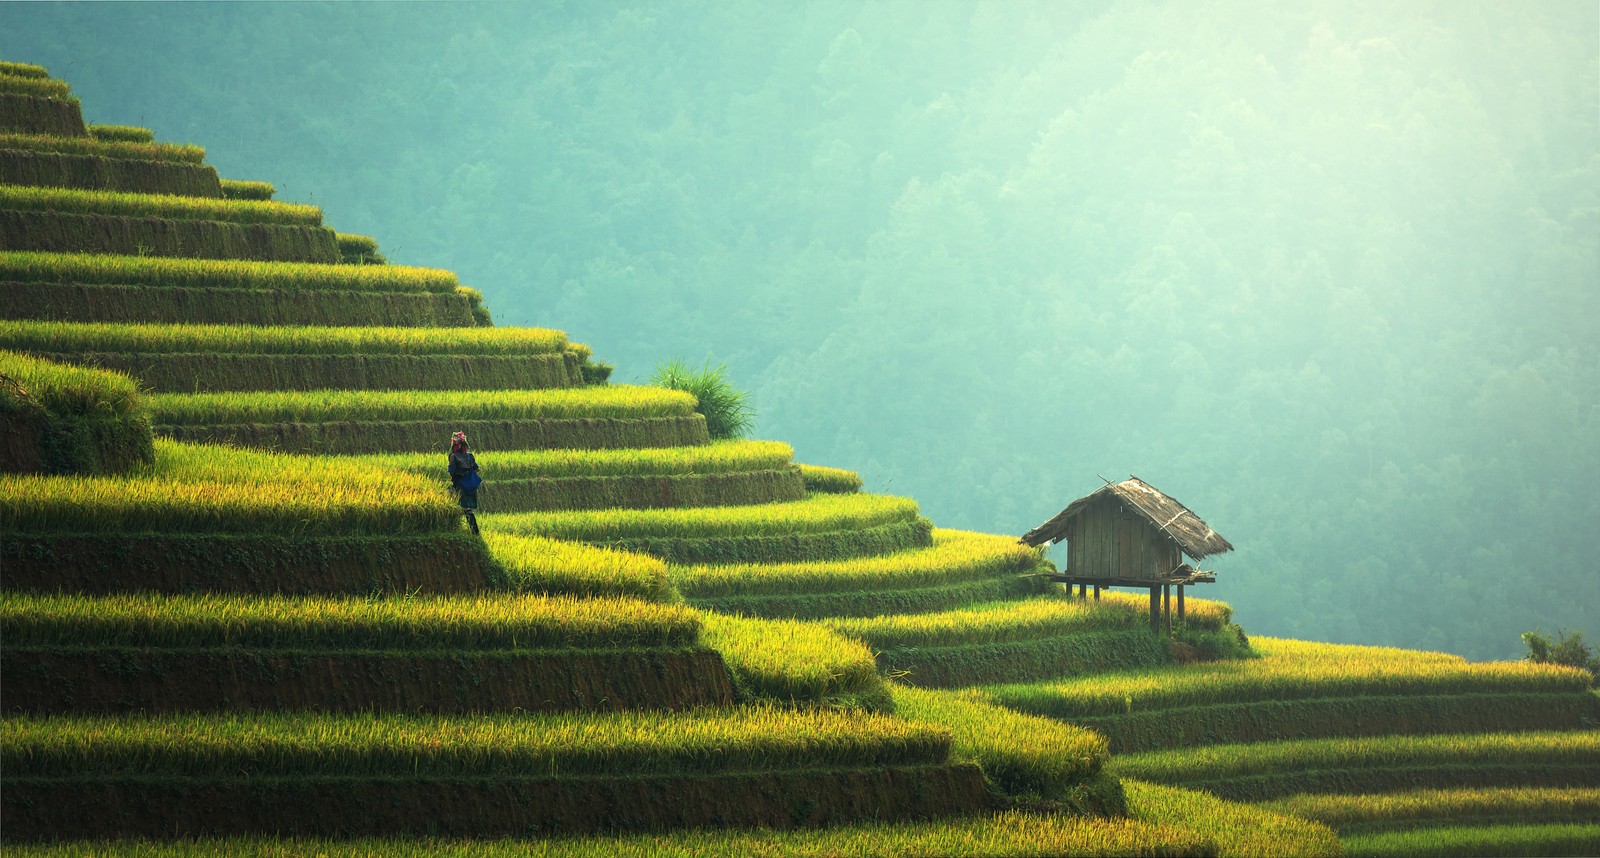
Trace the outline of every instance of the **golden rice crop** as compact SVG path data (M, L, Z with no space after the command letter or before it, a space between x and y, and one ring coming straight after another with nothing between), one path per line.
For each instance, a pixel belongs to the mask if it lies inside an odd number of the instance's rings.
M1561 817L1600 819L1600 788L1502 787L1496 788L1423 789L1396 793L1364 794L1302 794L1262 803L1263 808L1319 821L1343 832L1413 825L1444 820L1468 821L1489 818L1546 819Z
M1033 795L1048 799L1064 799L1072 788L1099 771L1109 757L1106 739L1091 731L1047 719L1007 710L986 701L975 691L948 691L892 685L896 714L910 719L946 725L953 733L952 755L978 762L987 776L1008 793Z
M703 597L776 593L816 593L939 586L1031 570L1041 562L1037 552L1016 542L1016 538L947 529L933 530L934 546L868 558L788 563L697 565L671 567L674 580L686 596Z
M645 834L483 841L431 839L335 840L243 838L165 842L138 841L78 842L66 845L14 843L7 846L19 858L78 858L86 854L116 854L130 858L198 858L205 855L232 858L287 858L306 854L328 858L570 858L664 858L774 856L805 858L930 856L1012 858L1047 855L1068 855L1086 858L1155 858L1204 858L1217 855L1215 844L1202 832L1162 823L1013 810L967 817L899 823L871 823L816 829L698 829Z
M1128 777L1169 782L1206 781L1298 771L1358 768L1512 764L1600 766L1600 731L1581 731L1415 735L1293 740L1264 743L1217 745L1119 755L1112 762L1117 774Z
M846 695L888 696L871 653L861 644L844 638L815 623L790 620L767 620L701 612L703 642L721 654L731 671L747 692L783 701L818 702Z
M276 192L275 186L271 182L229 179L221 179L220 183L224 198L239 200L267 201L272 199Z
M860 529L915 519L919 508L911 499L880 495L862 494L858 495L814 495L800 501L743 506L637 510L631 509L582 510L508 514L483 517L486 524L501 531L598 542L634 537L668 537L691 538L827 532Z
M1203 832L1216 843L1222 856L1334 856L1344 854L1337 835L1324 824L1220 798L1205 792L1123 779L1130 817L1140 821L1165 824Z
M1571 856L1600 854L1600 823L1592 822L1551 824L1468 825L1353 835L1345 840L1346 854L1355 858L1431 858L1435 856L1442 858L1499 858L1503 856Z
M0 60L0 75L16 77L39 78L49 78L49 73L45 67L34 64Z
M124 476L41 476L0 474L0 530L39 532L192 532L394 534L447 531L458 527L460 512L440 488L415 476L371 467L350 467L334 472L313 457L160 442L156 449L156 462Z
M455 650L593 649L620 646L692 646L698 639L699 621L691 609L626 598L575 598L567 596L517 595L341 597L129 594L94 597L0 593L0 625L5 628L7 646L243 648L287 650Z
M183 286L217 288L302 290L325 289L356 291L426 292L454 293L459 284L453 271L392 265L378 266L356 266L337 264L128 256L107 254L73 254L24 251L0 251L0 280L89 284Z
M91 369L48 361L9 351L0 350L0 372L10 379L10 383L0 382L0 411L8 399L29 401L59 416L127 416L145 408L144 399L133 380L125 374Z
M464 717L384 715L341 716L307 712L99 717L8 717L0 722L0 761L8 777L117 776L243 778L300 776L511 777L639 776L651 774L924 764L945 761L951 738L947 729L870 713L822 709L792 710L759 705L685 712L526 713Z
M482 457L479 463L487 479L523 479L543 477L658 476L723 473L781 469L789 464L793 454L792 446L780 442L753 440L721 440L694 447L631 448L600 450L579 450L569 449L497 451ZM441 468L441 456L436 453L367 454L352 458L371 465L393 468L427 476L437 476Z
M337 354L360 355L386 354L507 355L547 354L563 351L569 344L563 331L537 328L486 328L346 327L97 323L0 320L0 348L53 353L95 352L106 353Z
M321 226L323 214L319 208L309 205L231 200L188 196L26 186L0 185L0 208L17 210L54 211L82 214L220 221L232 223Z
M666 601L673 598L665 564L652 556L533 536L520 536L496 532L486 528L481 533L486 548L505 573L504 587L517 592L561 593L593 596L612 595L634 596L657 601Z
M234 423L416 421L439 420L527 420L577 418L624 418L686 416L693 413L694 399L689 394L652 387L609 385L568 389L488 391L324 391L234 392L194 394L158 394L148 397L154 423L161 425L208 425Z
M67 137L37 134L0 133L0 148L35 152L74 155L86 155L111 158L193 164L202 164L206 155L203 147L189 144L151 143L134 143L101 140L91 137Z
M1219 628L1232 621L1232 606L1222 601L1198 598L1186 594L1185 605L1185 622L1191 625L1209 628ZM1099 598L1094 600L1103 605L1116 605L1137 611L1147 618L1149 605L1148 593L1133 593L1106 589ZM1174 599L1174 617L1176 622L1176 604Z
M814 491L847 493L859 491L862 487L862 480L856 472L838 468L805 464L799 464L802 476L808 489Z
M85 127L89 135L98 139L140 143L149 143L154 141L154 132L147 127L112 124L89 124Z
M1257 700L1327 697L1454 693L1582 691L1586 686L1586 674L1573 668L1517 662L1468 663L1458 658L1426 654L1406 655L1404 651L1256 637L1251 642L1265 657L1121 672L1049 682L991 686L987 690L997 702L1027 711L1063 718L1112 715L1128 712Z

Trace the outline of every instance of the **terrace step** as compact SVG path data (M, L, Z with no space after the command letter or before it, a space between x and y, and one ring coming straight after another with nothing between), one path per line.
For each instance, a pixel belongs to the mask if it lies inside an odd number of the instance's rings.
M80 364L126 373L136 378L144 389L160 393L345 390L527 390L583 387L582 358L573 352L520 355L436 354L385 355L373 354L112 353L90 351L65 353L29 352L56 362Z
M65 188L82 190L166 194L207 198L222 198L222 191L217 171L208 165L112 157L90 154L37 151L7 148L4 140L0 140L0 184L8 185Z
M23 320L87 323L167 323L382 327L471 327L481 324L473 311L480 306L476 295L462 292L419 292L409 293L331 290L242 289L148 285L119 285L41 282L0 282L0 318Z
M1427 789L1385 794L1333 795L1303 794L1265 803L1265 808L1325 823L1342 835L1398 830L1411 830L1454 825L1541 824L1589 822L1600 818L1600 788L1575 788Z
M213 221L30 210L0 209L0 250L54 253L84 253L204 259L229 259L272 262L337 263L341 261L332 230L318 226L252 223L244 224Z
M255 835L291 831L300 836L415 836L484 837L720 826L806 827L938 817L984 810L989 800L977 766L949 763L950 734L938 728L870 714L757 707L671 713L547 714L471 718L295 715L8 719L0 722L7 787L0 799L6 841L131 836L158 838Z
M8 632L0 667L6 678L5 712L32 714L211 711L221 710L440 713L687 708L731 704L734 690L718 653L698 645L699 623L688 609L630 599L523 596L300 598L136 594L101 598L0 594L0 615Z
M0 92L0 133L87 137L87 132L82 116L80 103L75 99L60 99L10 92Z
M1170 665L1172 658L1165 640L1150 634L1140 600L1107 593L1102 600L1075 600L1053 595L975 605L930 614L826 619L822 621L841 633L866 642L876 652L880 670L907 674L903 681L920 687L949 688L1004 681L1028 681L1056 677L1089 675L1113 670ZM1189 623L1196 629L1220 630L1231 614L1226 604L1190 599Z
M466 431L478 450L593 449L691 446L710 442L703 415L665 417L475 420L371 421L249 423L182 426L156 424L156 434L181 441L227 444L309 454L361 454L395 452L437 452L454 431Z
M1206 790L1226 799L1261 801L1305 793L1363 794L1432 788L1509 787L1600 787L1600 731L1590 729L1559 732L1491 733L1292 740L1147 752L1113 757L1111 769L1119 776Z
M934 612L977 603L1019 597L1037 592L1042 585L1035 579L1021 577L1042 564L1036 551L1017 545L1015 538L934 528L931 546L869 558L814 562L679 566L673 569L674 580L687 601L706 609L771 618L811 619Z
M488 515L481 520L484 528L511 533L539 535L654 555L670 563L740 562L787 562L876 556L932 544L931 524L919 515L915 504L907 499L867 494L813 494L802 500L775 504L668 509L606 509Z
M1339 735L1340 725L1358 735L1426 729L1429 718L1444 718L1442 730L1489 729L1516 728L1514 707L1536 701L1542 709L1528 712L1544 726L1573 726L1600 702L1587 694L1588 675L1575 669L1522 662L1473 664L1446 654L1262 638L1251 640L1263 658L1212 662L1035 683L996 685L985 690L993 700L1006 706L1071 722L1104 726L1128 749L1151 747L1150 741L1174 744L1274 736L1280 729L1288 735ZM1504 695L1530 698L1520 705L1507 697L1474 713L1471 701L1448 699L1459 695Z

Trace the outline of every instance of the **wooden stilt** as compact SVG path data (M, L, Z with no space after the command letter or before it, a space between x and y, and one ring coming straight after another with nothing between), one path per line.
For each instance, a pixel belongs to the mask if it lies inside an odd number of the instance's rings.
M1099 601L1101 598L1101 585L1096 584L1093 591L1095 601Z
M1163 597L1163 608L1165 631L1166 637L1171 637L1172 627L1171 584L1162 585Z
M1185 616L1185 585L1179 584L1177 587L1177 618L1180 623L1184 622Z
M1149 618L1150 629L1153 634L1159 634L1160 628L1160 588L1153 585L1150 589Z
M1078 590L1078 595L1080 599L1085 600L1087 599L1087 584L1080 584Z

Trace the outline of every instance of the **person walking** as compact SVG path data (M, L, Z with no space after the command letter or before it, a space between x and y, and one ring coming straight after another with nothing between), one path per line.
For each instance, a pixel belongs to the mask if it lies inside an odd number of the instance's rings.
M477 491L481 483L481 479L475 457L469 448L466 433L458 431L452 435L448 464L448 470L453 490L458 494L458 501L463 509L472 534L478 535L479 530L475 515L478 506Z

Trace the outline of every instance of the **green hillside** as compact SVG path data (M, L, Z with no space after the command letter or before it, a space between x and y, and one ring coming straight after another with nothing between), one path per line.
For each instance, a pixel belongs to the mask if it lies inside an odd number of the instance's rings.
M780 441L713 438L690 393L609 383L607 366L562 330L495 327L478 294L446 271L387 265L374 240L334 232L315 207L272 201L272 187L218 178L198 146L157 142L147 129L87 125L69 86L35 66L0 62L0 465L0 674L0 833L10 854L744 854L1205 855L1421 853L1432 843L1504 854L1599 850L1600 702L1583 670L1522 663L1472 663L1444 654L1247 637L1224 602L1192 599L1172 640L1150 632L1142 594L1079 598L1043 577L1051 562L1011 537L938 528L910 498L863 492L854 473L802 462ZM445 451L453 431L466 430L483 467L481 535L470 532L446 486Z

